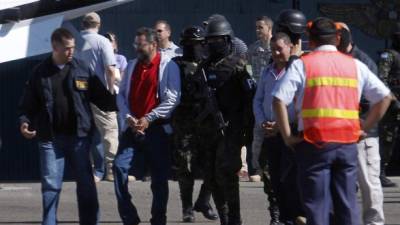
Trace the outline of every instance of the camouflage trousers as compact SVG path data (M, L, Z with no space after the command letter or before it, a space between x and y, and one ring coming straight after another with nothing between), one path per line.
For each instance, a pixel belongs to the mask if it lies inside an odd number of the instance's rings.
M174 153L173 155L177 178L180 189L180 194L182 202L182 206L184 211L193 208L193 191L194 183L196 178L203 177L202 172L202 165L204 165L204 153L201 152L201 146L199 142L199 136L194 134L183 134L178 131L174 138ZM210 204L211 195L211 191L206 185L202 184L201 188L196 204L203 206Z

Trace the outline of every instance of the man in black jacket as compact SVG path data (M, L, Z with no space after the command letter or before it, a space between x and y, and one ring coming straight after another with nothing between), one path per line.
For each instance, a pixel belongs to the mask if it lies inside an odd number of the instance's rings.
M68 30L61 28L54 31L51 37L52 49L52 55L36 66L31 77L26 84L25 92L21 99L19 108L20 132L26 139L31 139L37 136L39 141L43 206L43 225L57 225L57 209L62 185L65 161L66 158L71 164L76 176L79 214L81 225L94 225L98 223L98 214L99 208L96 188L89 159L89 150L90 138L93 126L93 119L89 103L90 99L100 98L92 93L101 93L101 82L96 80L93 72L80 61L73 58L75 44L73 36Z

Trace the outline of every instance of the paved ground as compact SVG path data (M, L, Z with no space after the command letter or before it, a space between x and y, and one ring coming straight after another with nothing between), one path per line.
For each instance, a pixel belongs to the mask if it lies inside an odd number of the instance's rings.
M40 184L36 183L20 183L16 184L9 183L5 184L0 184L0 224L40 224L41 216L41 207ZM257 183L241 182L242 214L245 225L265 225L269 219L266 210L266 197L263 193L261 183ZM109 182L102 182L98 184L101 208L101 224L113 225L116 224L121 224L117 211L116 202L114 194L113 184ZM66 182L62 194L59 211L59 216L60 224L78 224L75 191L75 187L74 183ZM134 195L134 200L138 208L143 224L148 224L151 199L151 195L148 182L135 182L130 185L131 190ZM385 203L384 208L387 219L386 225L400 225L400 188L393 188L389 189L385 189ZM181 216L181 205L179 201L179 192L177 182L170 182L170 200L168 210L168 224L174 225L180 224ZM200 214L196 214L196 225L210 225L219 223L205 220ZM195 192L197 196L199 188L199 182L197 182ZM394 178L400 187L400 177Z

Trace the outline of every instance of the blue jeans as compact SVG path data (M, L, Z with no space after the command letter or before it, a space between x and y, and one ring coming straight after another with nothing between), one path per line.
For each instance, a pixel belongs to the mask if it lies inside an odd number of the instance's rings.
M153 196L152 207L151 212L152 216L151 223L153 225L166 225L166 217L168 197L169 194L168 181L170 165L170 157L168 136L161 125L154 125L145 130L146 134L143 136L136 136L129 128L121 135L118 152L114 161L114 181L119 213L124 224L126 225L137 224L140 220L136 208L131 200L131 196L128 189L128 172L133 165L136 154L140 150L144 155L151 171L151 188Z
M43 225L57 225L57 211L63 179L65 163L65 159L70 163L76 178L77 188L77 194L80 225L97 225L99 216L99 207L96 188L93 177L89 157L89 138L79 138L75 136L59 136L55 137L52 141L39 142L42 190L43 212Z
M94 131L91 142L90 153L91 151L94 167L94 175L99 178L103 179L105 172L105 156L103 144L101 138L100 133L96 127Z
M328 144L322 148L318 148L308 142L303 142L296 146L296 156L298 167L298 177L308 225L325 225L330 224L329 215L332 210L334 213L335 224L346 225L360 225L360 217L357 202L356 188L358 167L358 157L357 159L358 152L356 144Z

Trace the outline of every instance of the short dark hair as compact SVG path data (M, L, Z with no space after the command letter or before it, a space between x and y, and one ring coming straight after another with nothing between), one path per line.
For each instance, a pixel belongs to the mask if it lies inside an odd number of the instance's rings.
M104 35L110 42L114 42L116 47L117 48L113 51L117 52L118 50L118 40L116 35L112 32L108 32Z
M318 45L335 45L336 47L337 37L338 31L337 30L334 21L328 18L316 18L318 19L314 20L309 30L310 35L309 39Z
M112 32L108 32L103 35L110 41L110 42L115 41L117 42L117 38L115 34Z
M285 33L281 32L277 32L279 33L274 34L271 39L270 42L275 42L279 40L283 40L285 44L292 44L290 37Z
M256 16L256 21L264 21L265 23L269 28L270 29L274 28L273 27L274 22L273 21L270 17L266 16L258 16L257 18Z
M154 29L146 27L143 27L139 28L136 32L136 36L140 36L144 35L147 41L150 42L157 42L156 35L156 33Z
M158 20L157 22L156 20L155 26L157 26L159 24L164 24L167 30L171 31L171 27L169 23L165 20Z
M51 42L54 43L63 43L63 40L69 40L74 39L74 37L72 33L68 30L64 28L59 28L54 31L53 32L51 36Z

